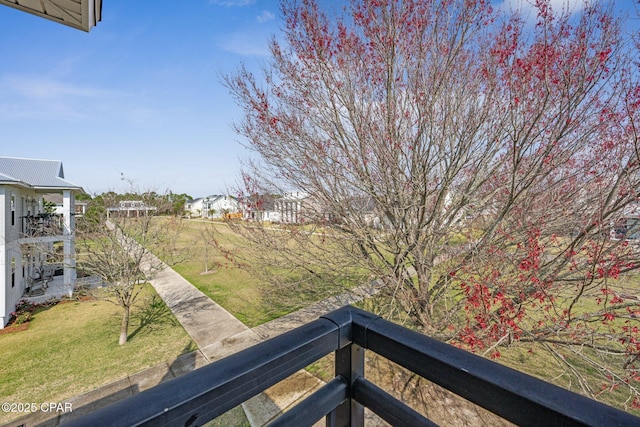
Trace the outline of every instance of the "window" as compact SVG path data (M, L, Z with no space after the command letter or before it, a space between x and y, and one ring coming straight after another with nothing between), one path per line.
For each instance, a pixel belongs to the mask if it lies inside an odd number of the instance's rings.
M15 201L15 196L13 195L11 195L11 202L10 200L11 208L11 225L14 226L15 224L15 208L16 210Z
M15 287L15 283L16 265L16 260L17 259L13 258L11 260L11 286L12 288Z

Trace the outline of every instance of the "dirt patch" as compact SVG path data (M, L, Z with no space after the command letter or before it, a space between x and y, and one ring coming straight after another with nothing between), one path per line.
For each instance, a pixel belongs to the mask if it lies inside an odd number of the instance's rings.
M26 323L17 324L13 324L7 325L4 329L0 329L0 335L8 334L10 333L24 331L29 329L29 322L24 322Z

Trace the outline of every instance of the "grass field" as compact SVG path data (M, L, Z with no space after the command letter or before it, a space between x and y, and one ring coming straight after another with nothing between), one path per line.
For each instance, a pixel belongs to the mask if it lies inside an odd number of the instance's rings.
M97 387L195 350L196 346L163 303L155 300L153 306L149 304L155 292L152 287L147 286L134 312L131 324L129 342L122 346L118 345L120 314L119 307L105 301L93 299L82 301L70 300L48 308L37 308L27 330L13 332L7 327L0 336L0 363L3 368L0 378L0 396L3 402L59 402ZM0 413L0 423L10 421L11 414Z
M190 220L185 222L178 246L181 250L190 248L190 256L183 262L173 267L179 273L200 290L248 326L253 327L315 302L327 296L319 282L313 289L305 289L303 293L295 285L269 289L269 299L263 293L265 287L260 278L252 276L250 269L242 268L235 264L233 257L225 257L224 251L235 251L240 247L245 251L251 251L242 237L232 231L225 223L205 220ZM203 234L213 227L215 236L223 251L209 246L205 246ZM279 269L276 274L285 282L289 279L293 282L298 279L298 273L285 269ZM356 280L351 282L345 278L344 288L363 283ZM243 262L251 258L251 253L243 253ZM281 229L274 233L284 233Z
M202 234L206 227L215 227L216 237L221 245L227 249L232 250L240 237L231 232L225 224L219 222L191 220L186 222L178 246L182 249L189 248L189 256L184 262L172 267L180 274L196 287L248 326L252 327L273 319L270 308L263 305L256 279L251 276L249 272L236 266L219 251L212 247L205 248Z

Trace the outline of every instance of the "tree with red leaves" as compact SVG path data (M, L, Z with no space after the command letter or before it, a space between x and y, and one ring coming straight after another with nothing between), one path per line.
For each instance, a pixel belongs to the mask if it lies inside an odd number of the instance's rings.
M236 228L260 248L253 265L275 265L300 273L295 285L312 291L319 281L340 286L362 273L384 286L379 311L392 318L405 320L423 332L487 356L498 357L509 347L524 346L531 352L547 351L570 384L593 398L605 389L624 388L623 408L638 404L640 369L640 285L633 271L639 267L638 247L624 238L612 238L614 223L629 216L637 206L640 186L638 139L640 91L633 49L611 9L597 2L577 12L553 10L550 1L536 0L534 22L519 14L493 9L491 2L479 0L353 0L345 10L323 11L314 0L283 1L284 39L271 41L272 60L259 78L244 68L224 80L246 115L235 127L258 157L245 171L243 194L278 194L301 189L314 199L306 208L304 232L278 233L256 224ZM272 277L282 285L282 274Z

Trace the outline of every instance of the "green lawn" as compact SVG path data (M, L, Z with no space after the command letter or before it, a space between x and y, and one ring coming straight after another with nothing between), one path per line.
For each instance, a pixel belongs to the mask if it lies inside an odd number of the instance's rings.
M186 222L179 244L181 248L190 247L191 253L187 260L173 267L180 274L192 284L248 326L252 327L273 319L270 308L262 304L262 300L257 281L244 269L237 267L231 260L226 258L217 249L210 247L205 251L203 240L201 233L205 227L214 227L217 232L216 237L224 248L228 250L234 250L237 242L240 237L234 234L224 223L206 222L192 220Z
M131 324L129 342L122 346L118 345L120 315L119 307L103 300L69 301L44 309L37 309L27 330L0 334L0 364L3 368L0 380L0 396L3 402L58 402L177 357L196 349L195 345L164 304L156 300L151 309L150 300L156 292L149 285L134 312ZM9 421L11 414L1 413L0 423Z
M345 278L342 289L324 289L322 281L316 281L312 287L298 287L297 283L301 278L299 273L283 268L272 267L278 278L282 280L281 286L270 287L259 277L252 276L249 269L237 265L233 253L238 250L242 250L242 262L251 263L252 249L242 237L232 231L226 223L204 220L190 220L185 222L178 246L183 249L189 247L191 253L187 260L173 267L180 274L200 290L248 326L253 327L318 301L337 291L343 292L345 288L360 284L367 279L355 274ZM213 227L216 231L215 237L224 250L230 252L231 256L225 257L223 251L203 243L203 231L208 227ZM283 233L283 230L274 230L275 233Z
M153 305L155 309L149 309L151 299L158 296L151 286L147 286L132 316L129 342L122 346L118 346L120 307L103 300L69 301L47 308L37 309L27 330L0 334L0 362L4 368L0 381L0 396L4 402L57 402L72 397L194 350L196 346L163 303ZM263 301L257 279L214 248L210 248L206 270L201 231L205 223L189 220L179 239L178 246L191 248L188 260L173 267L176 271L250 327L266 322L285 313ZM223 222L213 226L220 232L215 236L225 249L234 250L240 237L232 232ZM8 414L0 414L0 424L13 418Z
M4 368L0 381L0 396L4 402L59 402L194 350L196 346L163 303L158 308L157 295L151 286L147 286L132 316L129 342L122 346L118 346L120 307L103 300L69 301L47 308L37 309L27 330L0 334L0 362ZM264 301L256 279L245 269L241 268L217 249L209 248L206 261L202 232L205 225L211 226L212 222L187 221L178 243L179 247L192 249L186 261L173 267L176 271L247 325L252 327L281 316L287 312ZM241 237L232 232L225 223L216 223L216 237L224 249L235 251ZM0 414L0 424L15 418L8 414ZM151 310L151 300L155 295L156 302ZM232 417L238 418L238 414L230 413Z

